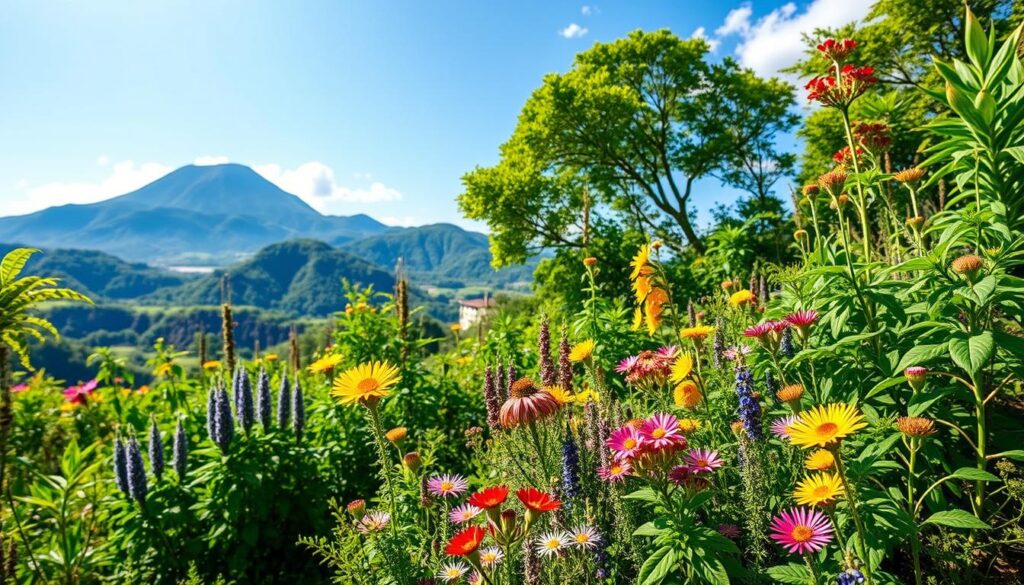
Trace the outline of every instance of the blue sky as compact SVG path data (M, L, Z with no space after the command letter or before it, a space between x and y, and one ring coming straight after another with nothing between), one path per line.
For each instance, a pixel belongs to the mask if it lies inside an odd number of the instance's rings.
M327 214L368 213L389 223L408 225L448 221L462 224L455 201L464 171L496 162L498 146L511 134L520 108L545 73L568 70L575 53L636 29L668 28L680 36L702 35L713 41L716 56L732 55L761 73L772 73L799 53L799 33L823 25L835 25L864 16L867 0L814 0L799 3L690 1L600 2L339 2L190 1L92 2L15 0L7 3L0 27L0 107L4 138L0 143L0 215L21 214L59 203L94 201L129 191L176 167L194 162L244 162ZM705 213L717 200L730 201L736 194L706 181L695 203Z

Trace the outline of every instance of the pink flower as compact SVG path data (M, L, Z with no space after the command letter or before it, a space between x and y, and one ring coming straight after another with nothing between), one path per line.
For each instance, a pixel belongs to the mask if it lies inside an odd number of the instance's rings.
M639 356L629 356L620 361L615 370L617 373L626 374L633 370L639 362Z
M20 393L28 390L29 388L27 384L25 383L21 383L11 388L11 392L14 393Z
M609 437L606 444L619 458L629 458L638 454L643 446L644 439L638 430L626 425L613 432Z
M817 311L811 310L802 310L790 314L783 318L785 322L795 327L802 329L809 327L817 321L818 317Z
M739 528L737 525L729 523L719 524L718 532L726 537L734 540L739 538L741 533Z
M674 360L679 353L679 346L671 345L669 346L664 346L660 348L656 351L656 356L670 360Z
M771 538L791 553L800 554L817 552L823 548L832 541L834 529L827 517L819 511L809 508L800 507L790 509L782 512L774 518L771 524Z
M771 321L766 321L746 328L743 336L757 338L759 339L775 331L774 326L775 322Z
M734 346L727 349L723 352L724 357L729 360L736 361L741 357L749 355L752 351L751 347L746 345L739 346Z
M644 422L640 430L641 435L645 444L656 450L667 448L678 442L683 436L679 428L678 420L674 415L663 413L656 413Z
M689 450L686 456L687 465L694 473L710 473L724 465L717 451L700 448Z
M449 513L449 518L452 523L457 524L461 524L473 519L483 511L480 508L471 504L466 503L452 509Z
M921 366L912 366L904 369L904 375L909 379L923 379L929 372L928 368Z
M66 400L73 404L83 405L87 403L89 397L96 389L98 385L98 381L94 379L86 383L68 387L62 392Z
M601 479L612 483L624 481L625 477L629 476L632 472L632 468L629 462L624 460L614 460L606 467L602 467L597 470L597 474Z
M788 415L774 420L771 425L771 432L782 440L789 440L789 427L794 424L800 421L800 417L795 415Z
M684 486L689 489L694 490L701 490L705 488L709 485L708 481L700 476L695 470L686 465L678 465L669 472L668 480L676 484Z
M459 475L455 474L452 475L447 474L431 477L428 481L427 486L428 492L435 497L457 497L468 490L468 483L466 479Z

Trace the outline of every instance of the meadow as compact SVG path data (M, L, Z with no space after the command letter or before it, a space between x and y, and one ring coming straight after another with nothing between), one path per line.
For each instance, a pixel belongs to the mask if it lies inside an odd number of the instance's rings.
M1024 405L1021 386L1024 369L1024 69L1021 27L1004 34L985 29L969 10L963 16L962 59L934 62L935 85L907 90L939 111L914 128L913 164L896 165L902 120L859 109L883 84L855 38L828 38L811 48L808 66L818 71L804 89L839 148L794 197L794 217L783 222L756 211L746 222L721 225L702 254L663 224L625 229L610 224L587 189L575 190L582 245L558 250L538 266L537 294L503 297L501 308L466 332L456 325L431 336L401 277L392 292L349 284L345 310L270 348L237 348L232 304L220 306L222 332L177 347L161 338L144 350L148 383L136 382L127 347L92 348L92 380L60 382L31 366L33 344L60 333L35 310L42 303L89 303L88 298L24 267L35 250L16 248L0 262L0 521L0 580L4 583L79 583L600 584L883 584L1020 583L1024 546ZM526 249L509 205L524 203L518 189L483 211L479 199L499 173L505 189L517 170L499 165L467 176L463 208L492 222L493 248L510 260ZM505 155L540 156L562 98L585 89L553 80L548 112L532 101ZM699 42L639 34L581 57L580 66L629 48L644 59L666 45L677 51ZM746 232L767 224L756 249ZM556 224L563 210L542 206ZM729 83L754 83L742 72ZM552 171L552 185L571 179Z

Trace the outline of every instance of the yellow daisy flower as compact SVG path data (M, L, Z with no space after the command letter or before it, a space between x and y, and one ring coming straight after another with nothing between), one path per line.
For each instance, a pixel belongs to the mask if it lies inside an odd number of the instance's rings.
M544 389L557 400L561 405L565 405L575 401L576 398L572 392L559 386L549 386Z
M643 244L631 261L631 265L633 269L630 276L631 280L635 280L640 276L649 272L649 263L651 248L649 244Z
M673 399L677 407L691 409L695 408L700 402L702 398L702 394L699 388L695 382L691 380L684 380L677 385L673 392Z
M635 331L640 330L643 325L644 321L644 315L642 310L640 307L636 307L634 311L633 320L631 328Z
M835 458L833 454L826 449L818 449L807 456L805 460L805 466L808 470L825 471L832 469L835 465Z
M837 474L820 473L806 478L799 483L793 493L796 503L802 505L825 506L830 504L843 495L843 487L841 477Z
M600 395L592 389L587 388L576 394L575 398L577 403L584 404L588 402L600 403L601 399Z
M681 329L680 334L682 337L693 340L701 340L713 333L715 329L713 326L701 325Z
M731 294L728 302L730 306L737 307L754 302L757 298L750 290L744 289Z
M210 360L202 363L202 368L206 370L212 370L217 369L221 367L221 362L218 360Z
M333 384L332 395L342 404L350 404L356 402L367 404L387 396L389 388L399 382L400 376L398 368L385 361L377 361L361 364L342 373L336 378Z
M592 339L587 339L573 346L569 354L569 358L571 362L581 362L591 357L597 343Z
M342 356L338 354L328 354L314 361L308 368L310 372L318 374L327 373L331 371L339 365L342 359Z
M670 381L677 384L682 382L688 378L693 368L693 359L688 353L681 353L675 360L672 366L670 376Z
M680 430L683 434L688 434L695 431L699 429L701 425L701 421L697 419L678 419L678 426Z
M789 434L791 443L805 448L816 447L830 447L849 435L867 426L862 416L855 406L841 403L834 403L826 405L820 405L801 413L799 421L790 425Z

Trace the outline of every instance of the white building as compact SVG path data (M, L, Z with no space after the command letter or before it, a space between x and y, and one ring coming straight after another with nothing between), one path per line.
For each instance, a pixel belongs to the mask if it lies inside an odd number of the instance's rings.
M481 299L458 300L459 308L459 325L463 331L468 330L471 326L484 318L492 312L496 306L496 301L486 296Z

